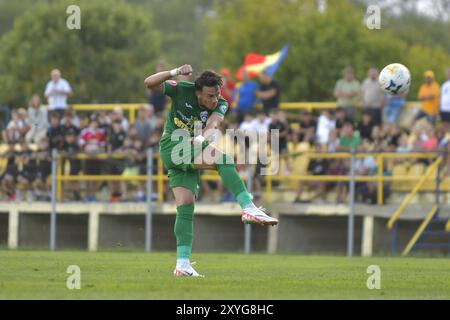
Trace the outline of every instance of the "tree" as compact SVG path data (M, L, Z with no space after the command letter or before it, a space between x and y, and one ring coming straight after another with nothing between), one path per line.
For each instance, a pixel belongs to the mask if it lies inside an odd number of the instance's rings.
M76 2L81 9L81 30L69 30L66 26L66 9L73 1L61 0L33 6L25 13L16 19L13 29L1 38L0 55L0 101L14 106L25 105L31 94L35 92L42 94L51 69L59 68L64 76L71 84L75 94L70 102L126 102L143 100L145 93L143 82L145 75L152 71L160 53L160 36L153 26L151 17L123 1L83 0Z

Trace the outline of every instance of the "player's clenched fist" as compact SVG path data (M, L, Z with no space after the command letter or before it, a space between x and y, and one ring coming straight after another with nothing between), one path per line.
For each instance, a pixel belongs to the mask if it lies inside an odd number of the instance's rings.
M171 71L171 75L173 75L175 73L176 73L175 75L191 75L193 71L191 65L185 64Z

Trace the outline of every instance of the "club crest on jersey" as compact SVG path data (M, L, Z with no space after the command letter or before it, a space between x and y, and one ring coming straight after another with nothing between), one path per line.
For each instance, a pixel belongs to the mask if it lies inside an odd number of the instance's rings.
M206 122L208 118L208 113L207 111L204 111L200 112L200 118L202 122Z
M221 105L220 104L219 109L224 115L226 113L227 107L226 105Z

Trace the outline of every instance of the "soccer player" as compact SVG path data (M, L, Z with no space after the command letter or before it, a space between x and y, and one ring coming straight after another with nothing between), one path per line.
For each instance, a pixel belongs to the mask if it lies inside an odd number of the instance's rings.
M225 187L232 193L242 209L241 219L246 224L273 225L278 224L278 220L269 216L252 202L253 196L249 193L237 172L231 157L221 152L210 142L212 138L214 129L218 128L223 119L228 107L227 101L220 96L221 76L212 71L204 71L194 82L169 80L173 77L181 75L186 76L192 74L193 68L188 64L168 71L162 71L148 77L144 80L148 89L161 91L172 99L172 104L170 112L165 122L164 131L160 141L160 156L165 166L168 170L169 186L173 191L177 207L177 211L174 229L177 243L177 260L174 276L201 276L193 268L190 262L191 249L193 237L194 196L198 196L199 182L199 169L217 170ZM183 129L189 139L180 139L174 136L181 131L176 129ZM194 132L200 122L203 134L194 136ZM171 153L181 154L183 161L176 161ZM204 160L211 154L215 155L213 162Z

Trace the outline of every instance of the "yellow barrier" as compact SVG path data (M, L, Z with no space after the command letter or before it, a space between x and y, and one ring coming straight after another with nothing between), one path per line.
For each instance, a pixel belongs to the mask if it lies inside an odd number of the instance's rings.
M393 226L396 221L406 208L423 185L428 178L436 171L439 165L442 161L442 157L440 157L431 165L430 165L424 175L420 177L420 179L413 189L407 196L403 201L401 205L390 219L387 224L387 228L390 230Z
M73 108L77 111L88 111L92 112L99 111L109 111L119 107L125 112L129 112L129 122L133 123L136 117L136 110L138 110L141 105L145 103L127 103L105 104L72 104ZM333 109L337 108L336 102L282 102L279 109L288 111L297 110L304 110L311 111L316 110ZM405 106L409 107L418 103L413 101L411 102L407 102ZM257 108L261 108L261 106L257 106Z
M383 163L384 159L390 159L394 158L405 159L429 159L437 156L437 153L403 153L399 154L393 153L362 153L356 155L356 158L362 158L370 155L376 158L378 166L377 175L367 176L356 176L354 181L361 182L376 182L378 187L377 202L379 205L383 204L383 182L414 182L423 180L423 182L430 180L430 177L422 176L383 176ZM266 185L265 190L265 199L268 203L272 201L273 180L282 182L289 181L310 181L333 182L349 182L351 178L347 175L338 176L334 175L292 175L288 176L276 175L267 175L265 178ZM62 191L62 181L128 181L135 180L144 181L147 176L133 176L129 177L102 175L100 176L89 176L85 175L79 176L69 176L63 175L62 164L62 155L58 155L58 160L57 183L57 199L61 201ZM152 176L152 180L156 182L159 203L164 201L164 182L168 181L168 177L164 173L163 164L158 154L153 154L157 161L157 174ZM324 153L303 152L299 153L292 153L284 156L292 156L305 155L313 159L321 158L334 159L348 159L352 156L347 153ZM95 155L96 159L104 159L111 158L118 159L127 157L116 155L111 155L105 153ZM216 181L220 180L219 174L204 174L200 177L205 180ZM92 158L93 155L79 154L75 157L80 160ZM450 178L445 178L442 182L447 182L450 186ZM437 165L434 163L431 167Z
M438 205L433 205L432 209L430 210L426 216L426 217L417 230L402 253L403 256L406 256L410 252L414 245L417 241L424 230L438 210Z

